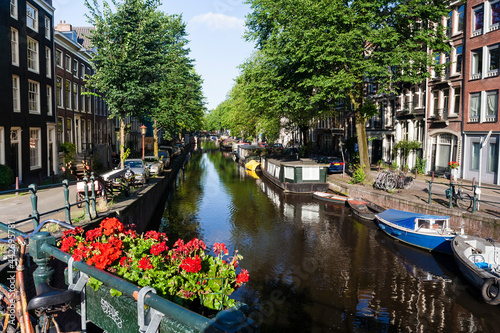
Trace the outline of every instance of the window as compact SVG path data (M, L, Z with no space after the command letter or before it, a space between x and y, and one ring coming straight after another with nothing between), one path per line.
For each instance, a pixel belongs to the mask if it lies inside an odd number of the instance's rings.
M63 54L61 50L57 49L56 50L56 65L61 68L63 68L62 57L63 59Z
M40 133L40 129L30 128L30 167L31 169L40 168L41 166L40 161L41 163L41 154Z
M435 58L435 65L437 66L441 64L441 56L439 53ZM437 69L435 66L434 72L433 70L432 76L435 78L440 76L438 72L437 74Z
M460 101L461 87L457 87L453 88L453 106L452 113L458 115L460 110Z
M474 8L473 9L473 24L472 28L473 32L472 37L476 36L482 34L482 33L484 18L483 6L481 5Z
M490 8L491 6L491 23L490 30L494 30L497 29L500 23L500 1L496 1L498 2L491 3Z
M47 85L46 88L47 106L47 115L52 115L52 87L49 85Z
M89 95L86 96L87 100L86 107L87 109L85 110L89 113L90 113L91 105L91 96Z
M461 45L456 47L456 60L455 69L455 73L461 73L462 65L462 58L463 46Z
M51 19L49 17L45 16L45 37L50 40L51 38Z
M453 10L451 10L446 18L446 35L447 37L451 37L453 33L453 14Z
M71 57L68 55L66 55L65 61L65 65L66 71L71 72Z
M443 114L448 114L449 110L449 89L444 89L443 92Z
M63 137L63 119L62 117L58 117L57 120L57 141L58 143L62 143L64 142Z
M78 87L76 83L73 83L73 106L74 110L77 110L78 108Z
M20 112L20 84L19 77L15 75L14 74L12 78L13 94L13 111L16 112Z
M482 49L477 49L471 52L472 57L472 66L471 71L472 75L471 79L477 79L481 78L482 64Z
M472 122L478 122L479 120L481 105L481 94L479 93L475 93L470 95L470 110L469 121Z
M457 10L457 32L461 32L463 31L464 15L464 5L461 5Z
M38 13L37 9L32 6L31 4L27 3L26 6L27 6L26 11L26 23L27 27L28 27L35 31L38 31Z
M479 168L479 159L480 143L478 142L472 142L472 147L471 151L472 155L471 164L471 170L478 170Z
M66 133L65 142L72 142L72 122L71 118L66 118Z
M499 45L495 45L493 46L488 48L489 54L488 76L489 77L498 75L499 64L500 60L500 50Z
M46 76L49 78L51 78L51 49L48 47L47 46L45 50L46 62Z
M18 30L11 28L11 51L12 65L19 66L19 37Z
M67 109L71 109L71 86L70 82L66 80L65 83L65 106Z
M76 77L78 77L78 62L75 58L73 61L73 75Z
M80 73L82 79L86 78L85 77L85 65L83 64L81 64Z
M28 85L28 96L29 112L31 113L35 113L39 114L40 112L40 98L39 87L39 83L34 81L29 80Z
M18 4L17 0L10 0L10 14L12 18L17 19L18 15Z
M56 102L58 107L63 107L63 97L62 78L58 76L56 80Z
M437 116L438 114L439 116L439 91L434 91L433 94L433 115Z
M486 97L487 105L486 116L485 121L488 122L495 122L498 108L498 91L490 91L486 93L487 99Z
M83 85L81 88L81 111L84 112L86 111L86 96L84 95L85 91L85 87Z
M498 166L498 153L497 144L495 143L491 143L490 141L488 149L488 162L487 171L490 172L497 172Z
M39 69L38 64L38 42L35 40L29 37L27 38L28 58L28 69L34 71L38 73Z

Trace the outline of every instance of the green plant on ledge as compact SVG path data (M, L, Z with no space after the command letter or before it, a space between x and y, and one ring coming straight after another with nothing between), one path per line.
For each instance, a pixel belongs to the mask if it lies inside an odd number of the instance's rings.
M365 179L365 174L362 167L360 165L356 165L355 168L354 172L349 183L354 184L363 183Z
M65 143L61 143L60 148L64 155L64 160L65 164L67 164L71 161L74 161L76 152L76 146L74 143L68 142L63 142Z

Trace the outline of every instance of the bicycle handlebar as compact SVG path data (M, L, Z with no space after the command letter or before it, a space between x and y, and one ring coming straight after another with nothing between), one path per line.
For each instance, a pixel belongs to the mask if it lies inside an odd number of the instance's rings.
M49 219L42 221L39 226L30 233L22 237L27 240L29 238L40 231L43 226L48 223L54 223L58 225L67 229L71 229L72 231L76 227L72 225L65 222L53 219ZM0 243L8 243L10 239L0 239Z

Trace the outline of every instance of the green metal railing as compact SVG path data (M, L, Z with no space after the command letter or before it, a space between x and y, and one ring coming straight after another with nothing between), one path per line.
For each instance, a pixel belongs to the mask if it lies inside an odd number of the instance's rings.
M432 180L427 181L429 185L428 194L428 204L432 204L432 185L435 184L448 186L445 192L446 196L449 200L448 204L448 208L453 208L453 194L456 190L456 188L470 188L470 191L472 191L472 213L479 211L478 207L481 201L479 199L477 194L479 193L481 189L487 189L498 190L498 188L480 186L473 183L472 185L465 185L460 183L454 182L445 183L441 182L436 182Z
M98 216L96 209L96 195L95 182L96 178L92 171L90 179L86 173L82 181L69 181L66 179L61 183L49 185L39 186L35 184L31 184L26 188L4 191L0 192L0 195L12 194L15 193L29 192L31 196L32 213L30 217L12 222L11 224L16 225L31 220L33 221L34 229L38 226L42 217L62 211L65 211L65 221L71 225L71 207L84 203L85 219L88 220L95 218ZM65 204L61 207L45 212L39 212L37 192L44 189L58 188L56 187L61 187L63 192ZM84 181L84 199L70 204L69 193L69 186ZM87 185L90 181L91 185L90 193Z

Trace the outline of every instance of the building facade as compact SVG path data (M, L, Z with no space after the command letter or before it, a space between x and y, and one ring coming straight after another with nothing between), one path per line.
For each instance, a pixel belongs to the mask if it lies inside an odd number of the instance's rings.
M57 159L54 84L54 75L53 71L54 37L52 26L54 10L51 0L10 0L0 2L0 28L2 35L11 37L0 39L0 51L2 55L0 65L0 81L4 88L0 92L3 102L1 108L2 115L0 119L0 163L10 166L20 182L30 181L49 176L57 171Z

